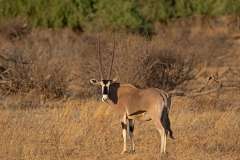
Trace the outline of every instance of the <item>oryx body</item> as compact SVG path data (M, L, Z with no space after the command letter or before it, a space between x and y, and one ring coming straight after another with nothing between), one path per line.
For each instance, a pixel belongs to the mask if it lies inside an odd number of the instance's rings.
M117 83L115 79L110 79L114 57L115 45L115 40L114 43L112 55L111 64L109 69L108 78L106 79L103 78L102 62L100 50L100 42L99 37L97 45L99 60L99 70L101 78L100 82L95 79L91 79L90 82L92 84L101 86L102 92L102 101L106 103L117 110L123 114L123 118L121 122L123 133L124 144L122 153L126 152L127 150L126 146L127 134L128 133L130 137L132 145L131 151L135 150L133 138L134 124L134 120L146 120L144 121L152 120L160 134L161 138L161 153L166 153L166 139L168 132L173 139L171 128L170 130L170 121L168 115L169 110L171 103L171 97L165 92L159 89L155 88L140 89L130 84L125 84Z
M129 133L132 145L131 151L135 150L133 138L134 124L134 120L141 120L145 121L152 120L154 124L159 132L161 137L161 153L166 153L166 138L168 133L170 133L170 137L173 138L171 129L170 128L170 121L168 116L168 112L170 107L169 98L170 98L167 93L159 89L155 88L139 89L130 84L126 84L116 83L111 80L103 80L101 81L91 80L91 83L94 84L101 85L102 89L102 101L106 103L117 110L123 114L123 118L121 122L123 131L124 144L122 153L127 152L126 143L127 137L127 133Z

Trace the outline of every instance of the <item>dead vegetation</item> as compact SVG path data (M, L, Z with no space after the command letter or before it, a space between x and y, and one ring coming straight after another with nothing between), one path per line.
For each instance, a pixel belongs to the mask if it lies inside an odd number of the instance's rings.
M66 73L65 67L58 64L64 63L58 58L52 58L45 54L47 53L33 55L36 53L28 54L26 50L17 49L12 53L10 52L7 59L5 54L2 59L6 62L4 66L2 66L3 70L0 75L1 75L1 83L0 87L2 96L7 96L15 94L24 94L32 92L32 90L36 90L43 94L47 98L55 98L63 96L65 92L66 84L67 86Z
M110 62L109 58L112 52L113 44L113 39L116 39L116 56L113 68L113 76L118 76L121 82L130 82L139 87L156 87L168 90L172 90L176 88L185 88L189 82L195 78L199 79L199 72L204 68L220 67L222 63L226 63L226 58L237 53L232 53L233 41L228 40L227 33L216 30L216 34L212 35L212 28L204 34L201 30L195 32L196 26L185 28L181 30L177 29L175 25L171 25L169 30L165 30L161 34L157 35L150 40L147 40L142 37L135 35L118 34L104 33L100 34L101 42L101 50L103 57L104 71L109 68ZM97 36L93 34L77 34L67 29L65 30L34 30L25 35L24 39L17 41L13 41L3 36L1 40L2 44L0 50L1 54L1 83L0 88L3 95L22 93L28 93L35 89L47 98L55 98L67 96L77 96L82 98L96 95L97 91L88 85L88 80L94 77L100 77L98 72L97 51ZM23 24L18 24L16 21L14 25L9 24L10 28L22 28L17 26L23 26ZM206 69L200 76L204 79L209 77ZM213 59L216 57L224 57L218 61ZM17 34L22 34L21 30L16 29ZM12 33L5 32L9 37Z

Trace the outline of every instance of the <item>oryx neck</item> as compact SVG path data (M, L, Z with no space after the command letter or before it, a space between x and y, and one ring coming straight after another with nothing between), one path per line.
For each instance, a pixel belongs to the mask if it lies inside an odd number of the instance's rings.
M109 105L116 104L117 104L118 100L118 90L120 86L120 83L112 83L110 86L108 94L108 100L107 98L106 103L111 104Z

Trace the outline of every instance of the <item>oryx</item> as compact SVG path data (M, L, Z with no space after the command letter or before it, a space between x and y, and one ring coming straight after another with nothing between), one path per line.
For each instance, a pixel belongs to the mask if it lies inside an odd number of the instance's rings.
M113 62L114 58L115 42L114 40L114 48L112 54L111 64L107 79L103 79L102 64L100 49L100 43L98 37L98 46L99 66L101 76L101 80L99 81L95 79L91 79L90 82L92 84L101 86L102 90L102 102L106 103L117 110L123 114L123 118L121 122L123 138L124 142L122 154L127 151L127 143L126 145L127 137L128 132L131 142L131 151L134 152L135 150L133 138L134 124L134 120L140 120L147 121L152 120L160 134L161 138L161 153L166 153L166 138L169 132L170 137L173 138L172 131L170 127L170 121L168 115L169 110L171 103L171 97L167 93L162 90L155 88L140 89L130 84L124 84L116 82L116 79L110 79Z

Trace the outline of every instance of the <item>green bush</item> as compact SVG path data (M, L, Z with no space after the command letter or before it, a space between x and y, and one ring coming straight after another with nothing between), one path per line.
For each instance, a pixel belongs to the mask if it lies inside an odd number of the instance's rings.
M200 15L215 16L233 14L238 15L240 12L240 0L147 0L91 0L8 0L0 0L0 22L8 20L11 18L19 17L27 20L32 26L37 27L39 26L44 27L50 27L54 28L59 27L63 27L80 28L84 30L97 30L97 31L105 29L120 30L125 30L133 32L141 32L145 33L151 31L154 23L159 22L166 22L173 18L186 17L194 15Z
M99 25L103 27L107 26L108 27L115 29L121 28L125 29L125 28L134 30L138 28L143 22L142 23L142 18L139 14L136 7L136 4L130 1L123 0L113 1L105 0L101 0L96 4L96 8L97 12L96 11L96 16L99 20Z
M30 23L34 26L53 27L66 27L64 26L71 27L84 26L85 22L90 20L90 17L93 12L92 9L92 0L53 0L49 1L45 0L14 0L8 1L4 0L0 2L0 13L1 19L4 19L12 17L26 17Z

